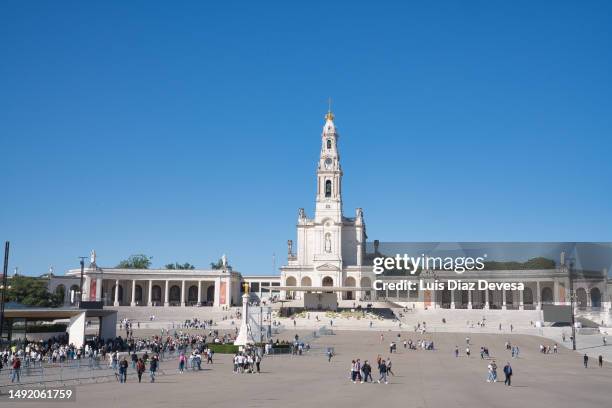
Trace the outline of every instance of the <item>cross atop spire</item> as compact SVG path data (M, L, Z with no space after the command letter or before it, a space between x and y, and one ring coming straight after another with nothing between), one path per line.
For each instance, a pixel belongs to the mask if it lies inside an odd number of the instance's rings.
M326 120L330 120L333 121L334 119L334 115L332 112L331 107L332 103L332 99L330 96L328 99L328 111L325 117Z

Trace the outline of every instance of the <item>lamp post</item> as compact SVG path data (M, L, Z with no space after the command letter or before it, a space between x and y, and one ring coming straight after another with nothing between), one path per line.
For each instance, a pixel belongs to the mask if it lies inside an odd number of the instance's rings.
M5 241L5 252L3 270L2 283L1 287L0 310L0 345L2 342L3 330L4 326L5 314L6 290L8 289L7 284L8 262L10 245L9 241Z
M80 266L81 270L80 275L80 283L79 302L79 308L82 301L83 293L84 271L84 265L85 259L89 258L81 256L80 259Z
M573 258L568 258L569 266L566 267L568 274L569 282L570 298L571 318L572 340L572 348L575 352L576 348L576 335L575 320L575 316L574 303L576 299L576 296L574 292L573 281L573 268L574 262Z

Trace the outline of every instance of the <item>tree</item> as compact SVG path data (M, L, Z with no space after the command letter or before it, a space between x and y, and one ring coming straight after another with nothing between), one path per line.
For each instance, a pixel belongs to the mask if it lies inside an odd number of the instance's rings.
M7 301L17 302L27 306L50 307L56 307L62 304L64 297L56 293L51 293L47 291L47 280L35 277L21 276L18 275L11 278L9 282L10 289L7 290Z
M122 269L148 269L151 265L151 259L153 258L142 254L138 254L136 255L132 255L126 260L121 261L117 266L117 268Z
M195 269L195 266L189 263L180 264L177 262L173 263L164 265L166 269L175 270L191 270Z

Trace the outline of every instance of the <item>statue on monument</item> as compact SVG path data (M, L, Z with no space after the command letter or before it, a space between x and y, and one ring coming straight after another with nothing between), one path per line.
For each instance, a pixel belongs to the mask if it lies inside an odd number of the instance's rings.
M292 248L292 244L293 244L292 240L288 240L287 242L288 248L288 255L291 257L293 255Z
M225 254L223 254L221 258L222 262L223 269L226 269L227 265L227 258Z
M96 254L95 250L92 250L90 254L90 263L95 265L96 263Z

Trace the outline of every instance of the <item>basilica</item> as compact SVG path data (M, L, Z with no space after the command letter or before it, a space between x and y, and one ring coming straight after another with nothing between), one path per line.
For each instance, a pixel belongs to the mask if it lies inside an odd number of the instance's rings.
M574 276L565 259L565 250L551 253L551 261L543 266L535 264L491 268L492 263L483 264L484 270L465 272L460 278L465 282L474 282L483 279L494 284L498 282L522 283L523 290L412 290L390 289L393 285L379 286L381 277L374 272L373 261L382 252L376 239L368 245L363 209L357 207L348 217L343 213L342 188L343 172L340 159L339 144L340 135L334 121L334 115L330 110L326 115L320 138L320 150L314 183L315 197L314 215L309 216L303 207L298 210L296 241L288 240L287 263L280 268L280 275L249 275L227 268L225 258L221 269L168 270L164 269L126 269L102 267L97 264L95 252L83 270L82 279L80 269L69 270L64 276L53 276L49 282L49 290L62 294L66 304L74 304L81 291L83 300L100 302L108 306L158 306L162 307L185 306L204 306L221 307L241 304L243 291L248 290L255 301L268 299L290 302L292 306L313 309L334 309L340 306L351 307L361 302L369 304L376 301L393 302L401 305L422 308L538 309L543 304L569 304L571 291L575 291L575 301L581 309L609 310L611 289L608 280L608 269L599 266L583 269L579 276ZM458 278L454 271L435 271L424 269L419 272L419 278L425 281L445 280ZM593 249L589 247L581 261L586 265ZM392 275L383 279L394 280Z

